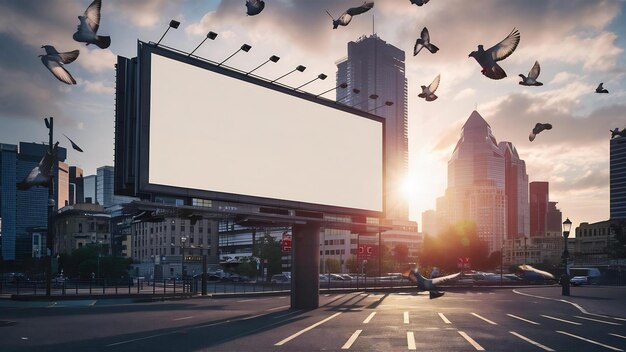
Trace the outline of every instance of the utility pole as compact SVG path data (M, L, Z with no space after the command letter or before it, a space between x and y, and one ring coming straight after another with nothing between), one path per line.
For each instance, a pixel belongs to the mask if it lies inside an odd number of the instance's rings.
M57 159L54 154L53 137L53 116L48 119L44 119L47 127L49 130L49 140L48 151L53 157L54 163L50 171L48 187L48 212L47 231L46 242L47 246L46 287L46 296L51 296L52 272L52 258L54 250L54 238L55 234L54 227L54 214L56 210L56 203L54 197L54 175L57 165Z

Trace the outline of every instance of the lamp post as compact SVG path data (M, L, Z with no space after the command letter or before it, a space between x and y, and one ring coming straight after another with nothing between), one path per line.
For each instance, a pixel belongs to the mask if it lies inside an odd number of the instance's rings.
M280 57L276 56L277 55L272 55L270 58L250 71L246 73L246 76L250 75L250 74L266 64L271 61L271 62L276 63L280 60Z
M248 52L251 48L251 46L247 44L243 44L239 49L229 56L222 61L218 64L218 67L225 63L228 60L241 51Z
M572 223L567 217L563 224L563 228L564 248L562 256L563 261L564 271L560 279L562 287L562 296L570 296L570 279L568 273L567 264L569 256L567 245L567 240L569 236Z
M274 83L284 77L296 71L301 72L305 71L306 69L306 67L302 65L298 65L296 68L285 74L277 78L270 82L270 83Z
M212 31L209 31L206 36L203 40L193 51L188 54L188 57L192 55L207 39L214 40L218 35L218 34Z
M172 28L176 29L179 27L180 23L180 22L175 20L171 20L168 27L162 36L156 44L156 46L158 46L168 32L170 28Z
M183 285L183 294L185 291L185 278L186 274L185 267L185 243L187 239L187 237L183 236L181 238L181 273Z

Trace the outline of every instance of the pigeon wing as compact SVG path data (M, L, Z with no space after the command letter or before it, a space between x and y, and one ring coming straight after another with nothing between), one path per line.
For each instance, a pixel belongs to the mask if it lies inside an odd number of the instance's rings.
M45 66L49 69L56 78L65 83L71 85L76 83L75 79L71 75L65 68L61 66L58 62L50 60L45 56L42 56L41 60Z
M61 53L57 53L60 58L62 63L64 64L68 64L76 60L76 59L79 55L79 50L73 50L73 51Z
M43 47L45 50L47 55L54 54L59 54L55 47L51 45L44 45Z
M415 57L420 51L421 51L424 46L422 38L418 38L414 46L414 51L413 53Z
M500 61L505 59L513 53L519 43L520 39L520 34L518 30L514 28L510 34L504 39L499 43L495 45L486 51L492 56L494 61Z
M368 11L374 7L374 2L364 2L362 6L350 8L345 12L348 14L352 16L358 15L364 13Z
M89 27L94 34L98 31L101 15L101 8L102 4L101 0L94 0L85 11L84 16Z
M603 89L603 83L600 83L596 89L596 91L599 91Z
M540 73L540 66L537 60L534 65L529 72L528 77L536 80L538 77Z
M83 150L73 141L67 136L64 134L65 137L69 140L71 144L73 149L79 152L83 152Z
M427 28L425 26L421 32L421 38L424 42L425 43L429 43L430 41L429 33Z
M432 284L436 285L446 281L448 281L458 277L461 273L460 272L458 273L449 275L441 277L439 277L431 279L432 280Z
M429 86L428 89L431 94L434 93L437 89L439 85L440 81L440 75L438 75L432 82Z

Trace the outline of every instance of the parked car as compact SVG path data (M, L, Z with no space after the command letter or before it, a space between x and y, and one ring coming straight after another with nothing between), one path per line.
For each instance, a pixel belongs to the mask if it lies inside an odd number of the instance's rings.
M589 282L589 278L586 276L575 276L570 279L570 284L576 286L577 286L590 283Z
M271 281L269 281L273 284L283 284L290 283L291 281L290 277L284 274L276 274L271 277Z

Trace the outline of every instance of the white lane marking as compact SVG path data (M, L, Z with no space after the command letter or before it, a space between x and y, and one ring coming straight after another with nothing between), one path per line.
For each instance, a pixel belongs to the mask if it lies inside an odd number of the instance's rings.
M53 302L53 303L47 306L47 308L51 308L56 306L57 304L57 302Z
M438 313L438 314L440 317L444 322L444 323L449 324L451 324L451 322L447 319L443 313Z
M470 337L464 332L462 331L458 331L459 334L467 341L477 350L480 351L484 351L485 349L474 340Z
M331 295L329 294L324 294L324 297L328 297Z
M545 350L546 351L556 351L526 337L513 331L509 331L511 334L523 340L532 344Z
M289 305L283 305L285 306L281 306L268 309L265 311L272 311L281 309L288 308L291 306Z
M409 313L405 311L404 314L404 324L409 324Z
M256 318L262 316L267 315L265 314L257 314L259 315L255 315L248 317L242 318L242 320L248 320Z
M414 334L412 331L408 331L407 334L407 341L408 349L411 350L416 350L416 345L415 341Z
M97 300L95 300L88 305L90 306L94 306L97 302Z
M624 339L626 339L626 336L618 335L620 334L609 333L609 335L610 335Z
M296 333L295 333L284 339L275 344L275 346L280 346L293 339L308 331L309 331L318 326L332 319L341 314L342 314L342 312L338 312L329 317L326 318Z
M608 317L606 318L610 318L622 321L626 321L626 319L622 318L614 317Z
M280 315L272 318L273 319L277 319L287 316L295 314L300 312L303 310L295 310L297 311L292 311L285 314Z
M592 321L607 324L612 325L616 325L621 326L622 324L611 322L609 322L601 320L590 318L579 316L573 316L577 318L578 318Z
M546 315L541 315L542 317L550 319L567 323L575 325L582 325L581 323L570 321L554 317Z
M540 325L542 324L529 320L528 320L512 314L506 314L506 315L522 321L523 321L536 325Z
M569 333L562 331L557 331L555 332L559 333L576 338L587 342L591 343L616 351L623 351L623 350L618 348L607 345L588 339Z
M498 325L498 324L490 320L479 315L475 313L470 313L473 315L478 318L483 320L490 324L494 325Z
M365 324L369 323L376 314L376 312L372 312L363 322L363 324Z
M245 299L243 300L239 300L235 302L240 303L246 302L255 301L255 299Z
M344 349L349 349L356 340L362 331L363 330L356 330L341 348Z
M171 320L176 321L185 320L193 318L195 316L186 316L188 317L184 317L173 319Z

